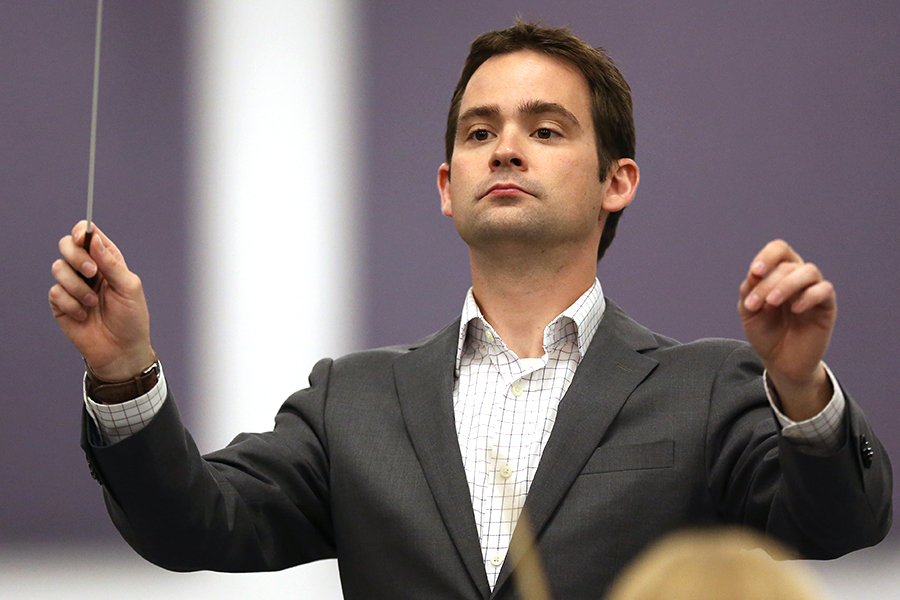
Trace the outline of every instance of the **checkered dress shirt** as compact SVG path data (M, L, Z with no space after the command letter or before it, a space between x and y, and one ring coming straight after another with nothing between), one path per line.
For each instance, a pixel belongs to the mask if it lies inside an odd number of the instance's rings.
M522 359L508 349L498 334L484 318L470 289L462 312L457 359L457 374L453 396L457 432L489 582L494 586L506 554L513 531L555 420L559 401L565 393L602 317L605 303L599 282L595 279L594 284L574 303L544 329L543 342L544 355L540 358Z

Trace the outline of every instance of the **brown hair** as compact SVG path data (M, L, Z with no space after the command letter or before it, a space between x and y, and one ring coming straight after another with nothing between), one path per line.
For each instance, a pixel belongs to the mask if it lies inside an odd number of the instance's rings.
M719 530L692 530L672 534L650 547L622 572L607 596L606 600L822 600L826 598L814 577L798 563L788 560L792 555L778 543L747 530L723 529Z
M532 50L566 61L579 69L586 79L591 94L591 114L594 128L601 181L605 179L615 161L621 158L635 158L635 138L630 87L602 48L593 48L564 28L549 28L517 20L512 27L483 34L473 41L451 101L445 136L445 156L447 164L451 161L462 99L468 83L477 69L491 57L523 50ZM598 262L613 241L621 210L608 215L598 248Z

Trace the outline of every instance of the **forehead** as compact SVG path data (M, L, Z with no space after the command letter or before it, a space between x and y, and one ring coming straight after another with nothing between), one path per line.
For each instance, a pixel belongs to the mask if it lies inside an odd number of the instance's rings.
M492 57L478 68L469 80L461 101L460 115L472 107L492 105L499 107L501 111L512 110L526 102L534 100L558 103L574 113L579 120L590 117L590 93L586 79L576 67L566 61L531 50L524 50Z

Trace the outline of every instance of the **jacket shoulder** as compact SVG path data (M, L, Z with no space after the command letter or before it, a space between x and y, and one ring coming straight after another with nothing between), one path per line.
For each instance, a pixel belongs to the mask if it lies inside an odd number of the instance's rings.
M363 368L367 370L376 369L383 367L390 369L394 362L401 357L421 349L439 345L450 347L454 343L458 335L460 319L458 318L440 330L424 337L412 343L393 345L353 352L333 360L333 368L339 371L351 371Z

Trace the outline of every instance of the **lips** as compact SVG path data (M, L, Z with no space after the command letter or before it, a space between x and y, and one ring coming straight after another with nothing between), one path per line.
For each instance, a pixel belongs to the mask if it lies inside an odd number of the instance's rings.
M532 194L529 191L513 183L498 183L491 186L481 197L492 196L511 196L523 193L528 194Z

